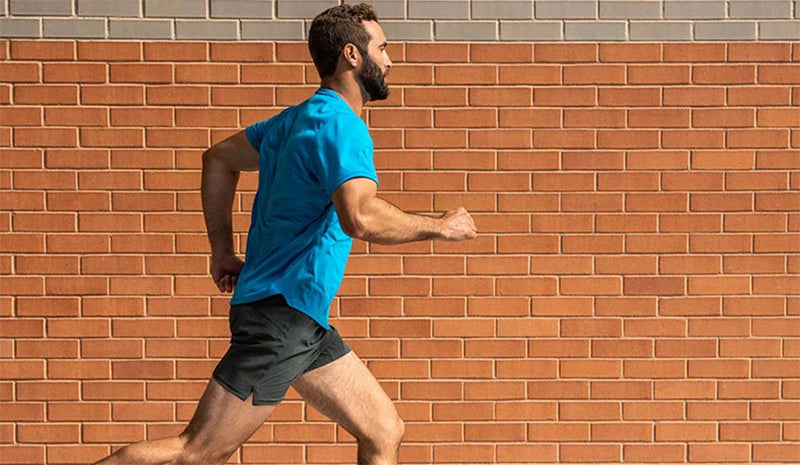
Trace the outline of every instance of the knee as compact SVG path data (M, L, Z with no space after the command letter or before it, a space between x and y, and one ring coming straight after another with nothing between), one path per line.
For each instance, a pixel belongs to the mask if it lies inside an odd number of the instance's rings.
M201 440L189 432L186 431L179 436L183 446L177 464L195 464L199 465L218 464L225 464L229 458L236 450L226 450L212 449L208 441Z
M374 430L370 431L366 440L375 450L395 450L399 447L405 432L405 425L402 419L398 418L385 419Z

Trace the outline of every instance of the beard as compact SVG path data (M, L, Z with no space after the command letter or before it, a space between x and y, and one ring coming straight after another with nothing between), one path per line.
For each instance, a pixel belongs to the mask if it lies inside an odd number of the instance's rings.
M357 74L358 79L361 85L368 94L370 101L383 100L387 98L389 94L389 90L385 81L385 77L380 68L366 53L362 53L363 59L362 67Z

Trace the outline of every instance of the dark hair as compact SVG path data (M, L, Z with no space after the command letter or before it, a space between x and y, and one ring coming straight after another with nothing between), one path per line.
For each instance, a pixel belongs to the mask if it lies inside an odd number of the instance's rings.
M357 5L350 5L344 4L330 8L316 16L310 27L308 44L310 53L321 78L334 74L338 63L339 56L346 44L351 43L357 47L361 53L366 53L370 37L361 21L378 21L374 8L368 4L362 3Z

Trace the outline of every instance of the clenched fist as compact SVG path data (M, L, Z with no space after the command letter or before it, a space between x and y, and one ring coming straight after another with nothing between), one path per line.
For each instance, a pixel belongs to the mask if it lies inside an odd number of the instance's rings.
M471 239L477 237L477 230L474 222L470 214L462 206L443 214L441 218L446 223L441 233L442 239L449 241L459 241Z
M211 269L212 278L221 292L232 292L236 284L237 279L245 263L233 254L217 256L212 254Z

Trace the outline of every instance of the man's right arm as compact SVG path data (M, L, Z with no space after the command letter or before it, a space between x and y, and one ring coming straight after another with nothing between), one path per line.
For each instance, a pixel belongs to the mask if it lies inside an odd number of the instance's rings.
M475 238L477 234L475 224L468 212L462 208L449 211L439 218L406 213L391 204L377 197L377 186L372 180L365 178L354 178L344 183L334 191L332 197L342 228L348 235L363 240L383 244L396 244L415 241L435 239L457 241Z
M259 161L259 152L252 147L244 130L210 147L203 155L203 163L201 187L202 204L212 253L211 272L212 278L223 293L232 291L243 262L234 255L232 232L232 205L234 198L236 185L241 171L249 171L258 169Z

